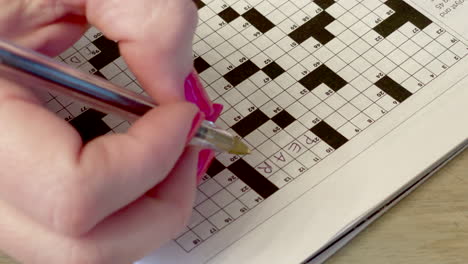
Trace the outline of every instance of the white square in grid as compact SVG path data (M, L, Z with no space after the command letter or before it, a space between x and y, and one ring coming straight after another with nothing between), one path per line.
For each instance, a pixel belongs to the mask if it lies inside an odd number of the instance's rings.
M214 65L213 66L213 67L219 74L224 75L226 74L234 68L234 65L230 64L232 63L225 59L222 59ZM224 92L220 93L223 94ZM224 79L223 77L222 79Z
M304 168L302 167L304 166L297 161L293 159L290 163L283 167L283 170L292 177L295 178L297 177L304 172L304 170L300 168Z
M270 100L261 90L258 90L258 91L249 96L250 101L255 104L256 107L258 108L262 106L264 104Z
M413 24L410 22L408 22L406 23L397 30L406 36L410 38L417 34L421 32L421 30Z
M381 60L375 65L379 70L385 74L387 74L393 70L398 66L387 58L386 57Z
M249 100L248 99L244 99L236 105L234 107L242 116L246 116L248 115L256 109L256 108L253 103Z
M193 45L193 49L196 54L201 55L205 54L205 53L211 49L210 47L205 41L201 40L199 41Z
M338 132L348 139L348 140L352 139L355 135L359 133L360 131L357 127L350 122L347 122L338 129Z
M368 87L372 85L372 83L366 78L360 75L350 82L350 85L356 89L361 92L368 88ZM349 100L350 98L348 97L344 97ZM355 95L354 90L352 94L353 95Z
M261 144L267 140L267 137L262 133L259 130L255 130L243 138L250 144L250 145L255 147ZM252 157L254 155L249 155L249 157Z
M119 86L126 86L132 82L132 80L124 73L126 72L122 72L112 78L110 81L115 84Z
M357 39L355 42L350 45L350 47L360 55L361 55L368 51L371 47L368 43L361 39Z
M226 190L223 189L211 197L211 198L216 204L222 208L223 208L233 201L235 200L235 198L231 193Z
M227 169L225 169L213 177L221 186L225 187L236 181L238 179L236 175L235 175ZM221 162L221 160L218 155L217 160Z
M79 70L86 73L91 74L93 74L97 72L97 69L92 66L89 62L85 62L87 63L83 63L80 67L79 65L78 70Z
M284 149L288 154L295 158L296 158L306 151L306 148L298 141L293 141Z
M399 47L400 49L408 55L411 56L413 55L421 49L416 43L411 40L408 40Z
M438 76L439 75L443 72L444 72L447 67L440 61L437 59L435 59L427 65L426 64L426 68Z
M388 36L385 38L388 40L393 44L396 46L399 46L408 40L408 37L401 33L401 32L397 30L393 32Z
M359 76L359 73L350 66L346 66L346 67L339 71L338 75L343 78L343 79L349 83L350 82L354 79Z
M199 74L200 78L208 84L210 84L212 83L221 77L221 75L212 68L211 68L206 69L206 70Z
M246 97L258 90L258 88L249 80L247 79L237 85L235 89L236 89L240 92ZM215 88L218 93L225 92L223 87L229 87L227 86L233 87L223 78L221 78L213 84L211 86L215 86L216 83L216 88Z
M333 109L326 104L327 103L323 103L325 102L321 103L314 108L313 109L314 114L316 114L319 118L324 119L330 115L333 111Z
M217 32L213 32L213 33L204 38L204 39L208 45L209 45L213 48L217 47L219 45L224 42L224 40Z
M280 132L273 136L271 139L273 141L280 147L282 148L284 147L292 141L294 140L291 136L284 131L280 131Z
M361 57L357 57L350 65L354 68L353 69L362 74L365 71L372 66L371 65L371 64Z
M299 83L295 83L288 88L287 87L287 92L291 95L296 99L298 99L302 97L309 92L306 88Z
M349 30L345 30L345 31L341 33L338 37L341 41L347 45L349 45L355 41L359 38L353 31Z
M211 196L216 193L222 189L222 186L218 184L215 180L212 179L205 182L198 187L204 194L210 197Z
M351 85L348 84L336 92L340 95L346 100L348 101L352 99L357 95L359 94L359 91Z
M360 19L369 14L370 10L365 6L361 4L357 4L357 5L353 7L350 11L353 15Z
M442 54L437 58L446 65L449 66L451 66L460 60L460 58L449 50L448 50Z
M458 42L459 42L458 38L455 37L447 32L444 34L443 34L439 37L438 37L437 41L445 47L448 48L452 47L452 46Z
M263 35L261 35L253 41L252 42L256 47L262 50L264 50L272 45L273 43L267 36Z
M318 50L314 53L314 56L322 62L326 62L327 61L332 57L335 55L326 47L324 46Z
M277 104L273 101L268 101L268 102L261 106L260 109L264 114L268 116L268 118L272 118L273 117L277 114L282 111L282 108Z
M309 37L309 38L302 42L300 45L301 46L305 49L310 53L313 53L323 46L323 45L314 38L313 37Z
M244 161L246 162L253 167L254 167L263 162L266 158L263 154L256 150L252 150L251 154L248 155L243 157ZM266 138L265 142L267 140ZM256 132L255 130L254 132Z
M301 61L300 64L306 68L307 70L312 71L314 70L322 64L322 62L318 59L312 55L310 55Z
M352 99L351 102L352 104L360 110L362 111L368 107L372 104L372 101L368 98L365 96L361 94L359 94L359 95Z
M429 35L424 32L421 32L411 38L411 40L418 44L420 47L424 47L431 42L434 41Z
M217 50L212 49L208 51L202 56L203 58L208 64L213 65L215 64L222 59L223 59L223 56L216 51Z
M390 78L399 83L401 83L409 77L410 77L410 74L403 70L402 68L398 67L388 74L388 75Z
M100 71L107 79L111 79L115 76L121 72L121 70L113 63L111 63L100 69Z
M265 16L271 12L275 10L275 8L273 5L266 1L262 1L258 0L255 2L258 2L258 5L257 5L252 1L248 1L251 5L255 6L256 10L258 11Z
M429 63L434 60L434 56L430 54L430 53L423 49L422 49L416 53L412 58L418 62L420 64L424 66L428 64Z
M290 16L299 10L298 9L293 3L289 2L284 3L279 9L287 16L289 17Z
M235 48L228 42L224 42L215 48L218 53L223 57L227 57L228 56L235 51Z
M278 24L277 23L277 27L281 29L281 31L287 34L291 33L292 31L298 27L298 26L295 22L288 18L286 18L283 20Z
M226 124L231 127L232 126L236 123L242 118L239 112L238 112L233 108L231 108L226 111L225 111L221 117Z
M453 47L452 45L451 51L453 52L461 58L465 57L468 52L468 49L466 45L461 42L457 42Z
M321 101L319 100L324 100L330 96L335 92L325 84L321 83L323 84L321 84L311 91L311 93L317 97L318 97L318 99L316 98L310 97L310 95L305 95L309 97L308 98L303 100L306 101L312 101L309 103L303 103L306 107L309 105L311 106L307 108L311 108L318 104Z
M240 180L238 180L234 182L226 187L226 188L230 193L236 197L239 197L246 192L250 190L250 187Z
M368 116L362 113L359 113L358 115L354 117L351 121L355 126L362 130L366 129L373 121L369 122L369 120L370 120Z
M325 63L327 67L334 71L335 72L337 72L344 68L347 64L341 59L337 56L336 56L332 58Z
M233 221L233 218L226 213L225 211L221 210L209 218L209 221L215 225L218 229L221 229Z
M403 51L398 48L397 48L389 54L387 56L388 60L389 59L396 64L399 65L408 59L409 56L404 53Z
M385 39L384 39L378 43L374 47L374 48L383 54L388 54L396 48L392 43Z
M283 108L285 108L292 104L295 100L288 92L282 92L282 93L275 97L274 100L277 104Z
M288 153L283 150L281 150L273 155L269 160L270 162L276 165L280 168L282 168L291 161L294 159L288 154Z
M200 223L204 220L204 218L198 211L194 210L192 210L192 213L190 218L188 222L188 226L189 228L193 228L194 227Z
M301 116L307 112L307 110L301 103L297 102L294 103L290 105L290 106L286 108L286 111L290 114L295 118L297 119L301 117Z
M236 219L248 211L248 210L245 205L243 205L240 201L236 200L224 208L224 211L230 215L233 219Z
M343 124L347 122L347 121L343 116L336 112L333 113L325 119L325 122L335 129L335 130L342 126Z
M374 104L371 105L365 110L364 111L365 114L374 120L378 120L387 112L378 105L374 103Z
M45 107L51 111L55 113L61 110L62 108L63 110L63 106L56 100L50 100L46 105L45 103Z
M329 154L333 152L333 148L331 148L328 144L323 141L319 141L314 147L313 146L310 150L314 153L321 159L322 159L326 158Z
M307 151L297 158L298 161L305 166L305 167L310 168L317 164L320 160L320 158L312 152L311 151Z
M263 86L271 81L270 77L269 77L262 71L258 71L250 77L249 78L255 85L257 87L262 87Z
M263 143L259 146L258 145L257 150L263 154L264 156L269 157L280 150L280 148L272 141L268 139L268 140Z
M348 11L339 4L338 3L334 3L326 10L327 12L328 13L336 19L342 15L346 12Z
M199 237L194 233L191 230L180 237L176 239L176 241L184 250L189 251L199 244L201 243L201 241Z
M384 5L379 5L379 6L373 9L373 12L378 15L378 16L384 20L390 16L391 14L395 13L391 8L386 5L382 4Z
M426 68L422 68L422 69L415 73L414 76L416 79L425 84L427 84L435 78L435 75L427 69Z
M336 93L332 95L327 99L325 101L329 106L336 110L343 106L346 102L346 101L343 97Z
M284 54L284 55L277 59L275 62L284 69L287 70L291 68L293 66L297 64L297 63L290 55L286 54Z
M342 24L347 25L351 25L357 22L358 20L354 15L348 12L345 13L336 20L340 21ZM341 1L340 4L344 3L350 2L348 1Z
M359 115L359 109L358 109L353 105L349 103L347 103L344 105L338 110L338 114L339 113L344 117L349 120L350 120L356 116L358 113Z
M272 45L264 51L265 53L269 55L269 56L272 60L276 60L280 57L284 55L285 53L280 47L275 44Z
M265 136L269 138L271 137L281 130L276 123L271 120L268 120L268 121L259 127L258 130L260 130Z
M307 94L299 100L300 103L308 109L311 109L319 104L321 101L318 97L311 93L309 93Z
M263 201L263 198L255 192L252 190L251 190L239 198L240 201L249 208L251 209L253 208L259 203Z
M373 13L370 13L366 16L360 20L363 22L371 28L373 28L377 26L377 25L383 21L379 16L372 12Z
M224 37L222 38L226 40L227 40L231 38L238 33L232 26L228 24L217 30L217 33L221 35L220 36Z
M371 30L371 28L363 22L362 21L358 21L350 27L351 31L353 31L358 36L362 36L366 34L367 32Z
M346 26L343 25L340 21L336 20L326 26L325 29L331 33L335 36L337 36L339 35L346 30Z
M427 51L434 56L436 56L436 57L443 53L446 49L446 48L436 41L432 41L427 45L423 48Z
M212 215L219 210L220 210L220 207L215 204L212 200L208 199L207 199L195 208L202 216L207 217L208 217Z
M292 123L284 129L286 132L295 138L299 137L299 136L307 131L307 128L303 126L300 122L296 121Z
M342 42L342 41L337 38L335 38L326 44L326 46L332 53L337 54L343 50L345 47L346 49L346 44Z
M237 49L239 49L245 45L249 43L249 41L241 34L237 34L228 40L230 44L234 46Z
M294 66L288 71L288 74L293 77L296 81L298 81L303 78L304 78L304 73L308 71L307 70L303 65L299 64L298 64Z
M193 229L192 228L192 232L193 232L199 236L200 238L204 240L209 238L210 237L219 230L208 221L205 221Z
M284 36L285 38L285 33L281 31L281 29L274 27L264 34L269 38L269 39L275 43L282 39ZM278 12L280 13L279 10Z
M196 29L196 35L202 39L206 38L208 36L214 32L214 30L206 24L204 23L199 25L198 25Z
M351 48L347 47L338 54L338 55L344 62L349 63L356 59L358 56L359 58L359 54L353 50Z
M73 53L74 55L77 51L78 50L73 47L70 47L59 55L60 58L65 59L72 55Z
M395 100L390 96L384 96L378 101L377 102L378 105L388 112L390 111L398 105L398 102Z
M375 49L373 47L363 54L363 56L364 58L371 63L374 64L381 60L384 56L384 55Z
M208 198L204 193L199 190L197 190L196 193L194 204L197 205L201 203L207 199Z
M300 46L298 46L288 52L289 55L297 61L301 61L302 60L310 54L305 49Z
M279 188L281 188L293 180L293 178L286 174L284 171L280 170L281 171L278 171L270 177L269 176L269 180Z
M402 85L403 87L412 93L415 93L423 87L421 83L416 79L412 77L409 77Z
M411 58L409 58L409 59L402 63L400 67L410 74L412 75L421 69L422 67L421 65Z
M296 81L293 77L286 72L282 74L275 79L275 82L280 85L283 89L286 89L295 83Z

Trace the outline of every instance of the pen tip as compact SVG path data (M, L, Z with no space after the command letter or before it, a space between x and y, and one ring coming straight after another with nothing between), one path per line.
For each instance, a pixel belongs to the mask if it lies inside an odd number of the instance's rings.
M244 155L252 153L248 146L244 143L238 138L236 137L232 148L229 152L229 153L239 155Z

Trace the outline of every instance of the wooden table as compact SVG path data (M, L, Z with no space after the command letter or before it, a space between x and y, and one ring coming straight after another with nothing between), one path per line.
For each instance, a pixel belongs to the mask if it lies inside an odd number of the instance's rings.
M468 151L465 151L429 180L365 230L327 262L327 264L347 264L354 263L365 264L369 263L390 264L400 263L423 264L463 264L468 263ZM0 252L0 264L17 264L10 259L3 257Z

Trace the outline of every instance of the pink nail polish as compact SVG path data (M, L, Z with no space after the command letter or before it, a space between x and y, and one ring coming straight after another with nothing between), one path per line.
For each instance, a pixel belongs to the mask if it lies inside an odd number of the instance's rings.
M204 149L199 152L197 174L197 181L198 185L200 183L201 179L208 169L215 156L215 152L212 150L208 149Z
M208 120L214 122L218 119L224 107L223 105L219 104L213 104L213 110L214 110L212 115L206 118Z
M205 117L204 113L200 112L198 112L194 118L192 124L191 129L188 135L187 139L187 143L190 142L195 135L200 126L205 118Z
M185 96L187 100L191 102L196 104L199 108L205 115L207 117L213 116L214 110L213 105L209 97L199 79L197 74L194 70L187 78L185 82Z

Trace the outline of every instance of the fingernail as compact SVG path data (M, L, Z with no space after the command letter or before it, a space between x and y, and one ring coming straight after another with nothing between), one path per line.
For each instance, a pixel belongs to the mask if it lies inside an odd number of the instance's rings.
M203 176L207 171L213 160L215 156L215 152L212 150L208 149L204 149L199 152L198 160L197 177L197 184L199 184L200 183Z
M185 96L187 100L191 102L196 104L199 108L205 115L207 117L213 116L214 110L213 105L201 82L200 81L198 75L195 71L191 71L193 72L186 78L185 83Z
M203 112L198 112L194 118L192 124L191 129L189 133L187 138L187 142L190 142L195 135L202 123L205 118L205 116Z
M205 119L207 119L209 121L215 122L219 117L221 113L223 110L224 106L220 104L213 104L213 114Z

